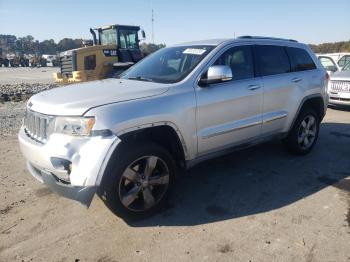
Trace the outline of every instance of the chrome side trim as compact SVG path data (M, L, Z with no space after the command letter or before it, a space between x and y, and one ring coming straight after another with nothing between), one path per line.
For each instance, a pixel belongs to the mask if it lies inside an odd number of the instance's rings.
M261 125L262 123L261 119L260 121L258 121L252 122L237 126L229 128L228 129L215 132L214 132L207 134L201 136L202 139L206 139L220 135L221 135L232 132L236 131L250 127L252 127L257 125Z
M283 118L287 117L287 113L285 112L279 113L281 112L277 112L277 113L269 117L265 118L263 118L263 124L277 120Z

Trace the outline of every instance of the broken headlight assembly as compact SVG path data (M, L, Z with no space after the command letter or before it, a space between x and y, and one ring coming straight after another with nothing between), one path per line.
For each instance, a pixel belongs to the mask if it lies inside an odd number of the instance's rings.
M95 118L93 117L54 117L50 122L48 129L48 136L54 133L64 134L74 136L89 136L95 123Z

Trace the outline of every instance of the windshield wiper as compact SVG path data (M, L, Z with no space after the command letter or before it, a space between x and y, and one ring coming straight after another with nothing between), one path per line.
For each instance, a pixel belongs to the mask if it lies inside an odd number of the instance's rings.
M153 82L153 79L140 76L135 76L137 77L129 77L126 79L135 80L142 81Z

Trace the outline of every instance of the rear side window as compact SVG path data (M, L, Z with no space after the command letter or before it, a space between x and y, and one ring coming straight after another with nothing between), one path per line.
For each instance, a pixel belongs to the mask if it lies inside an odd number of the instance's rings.
M225 65L230 67L232 71L233 80L238 80L252 78L254 77L254 67L252 53L250 46L241 46L235 47L229 49L220 56L213 65Z
M294 48L288 47L287 50L289 57L290 57L292 70L293 72L300 71L311 70L316 69L316 66L312 59L306 50L299 48Z
M260 72L262 76L281 74L290 72L290 65L289 61L288 56L283 46L261 45L256 46L257 54L257 59L259 64Z

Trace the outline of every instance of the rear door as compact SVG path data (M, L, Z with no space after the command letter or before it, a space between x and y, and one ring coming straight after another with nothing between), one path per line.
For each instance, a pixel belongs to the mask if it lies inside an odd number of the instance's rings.
M197 112L196 119L197 123L198 151L200 155L219 150L235 145L240 144L260 136L261 132L262 87L261 79L256 77L254 73L254 66L252 49L252 45L246 45L232 47L223 53L212 65L226 65L231 67L233 79L230 81L210 85L206 87L196 87L197 107Z
M265 135L275 133L283 129L288 113L288 107L295 88L295 81L299 81L299 76L295 75L292 79L290 73L291 71L289 59L286 51L283 46L273 45L256 45L256 52L259 72L262 77L264 88L262 118L263 122L262 127L262 134Z

